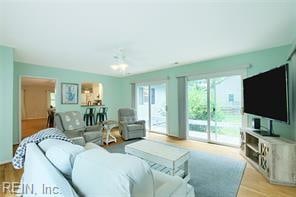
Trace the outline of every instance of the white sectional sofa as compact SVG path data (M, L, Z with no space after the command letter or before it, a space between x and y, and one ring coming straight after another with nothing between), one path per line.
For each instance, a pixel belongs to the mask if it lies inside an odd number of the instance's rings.
M22 179L22 186L19 190L23 197L36 196L55 196L74 197L79 196L94 197L98 196L107 197L127 196L152 197L194 197L194 192L192 186L188 185L183 179L151 170L146 162L136 157L124 154L110 153L104 149L92 143L80 148L75 145L65 142L57 141L58 145L54 145L55 140L50 140L50 144L45 141L43 145L27 144L24 172ZM74 147L74 153L71 152L72 146Z

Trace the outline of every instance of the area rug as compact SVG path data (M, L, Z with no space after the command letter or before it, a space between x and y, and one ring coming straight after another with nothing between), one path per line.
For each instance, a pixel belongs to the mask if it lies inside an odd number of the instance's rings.
M191 156L189 163L189 170L191 174L191 178L189 182L194 188L195 192L195 196L208 197L233 197L237 196L239 188L246 164L247 163L241 160L237 160L223 156L220 156L200 151L190 150ZM139 140L131 140L118 144L112 145L106 148L109 152L116 153L125 153L124 149L125 145L135 142Z

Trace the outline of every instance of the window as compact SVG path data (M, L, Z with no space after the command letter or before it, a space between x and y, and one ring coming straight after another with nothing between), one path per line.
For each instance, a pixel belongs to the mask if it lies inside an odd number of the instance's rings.
M55 93L50 93L50 105L54 107L56 107L55 97Z
M146 87L139 87L139 103L140 105L147 104L149 101L149 89Z
M142 105L144 104L144 99L143 98L144 96L143 91L143 87L140 87L139 90L139 104Z
M229 94L228 97L228 102L234 102L234 94Z
M155 104L155 88L151 88L151 104Z
M143 91L143 100L144 104L150 103L149 102L149 88L145 88Z

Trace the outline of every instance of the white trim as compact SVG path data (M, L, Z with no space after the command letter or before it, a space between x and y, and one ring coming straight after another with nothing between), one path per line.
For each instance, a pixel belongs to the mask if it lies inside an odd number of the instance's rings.
M22 88L21 90L22 86L22 78L29 78L46 79L55 80L55 99L57 102L57 88L58 80L55 78L46 77L42 76L26 75L19 75L19 79L18 77L19 83L18 81L19 85L19 91L18 89L19 94L18 97L19 107L18 111L19 115L19 140L18 138L19 143L21 142L22 138L22 109L21 96L22 92L21 94Z
M210 142L211 140L211 133L212 135L211 130L211 95L210 82L210 78L207 78L207 112L208 116L207 123L207 142Z
M188 126L189 122L187 117L188 113L188 87L187 89L188 83L188 77L186 77L185 80L185 100L186 98L185 104L186 102L185 111L185 116L186 124L185 122L186 126L185 125L186 132L186 141L189 137L189 131Z
M3 164L11 163L11 160L6 160L1 162L0 161L0 165L5 165Z
M26 120L34 120L43 119L47 119L47 117L35 117L31 118L21 119L25 121Z

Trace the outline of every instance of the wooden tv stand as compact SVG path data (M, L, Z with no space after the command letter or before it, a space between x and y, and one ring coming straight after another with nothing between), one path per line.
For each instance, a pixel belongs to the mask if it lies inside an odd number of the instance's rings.
M270 183L277 184L285 185L296 186L296 142L289 140L277 137L269 137L260 135L255 129L245 128L241 130L241 153L246 159L252 165L269 180Z

